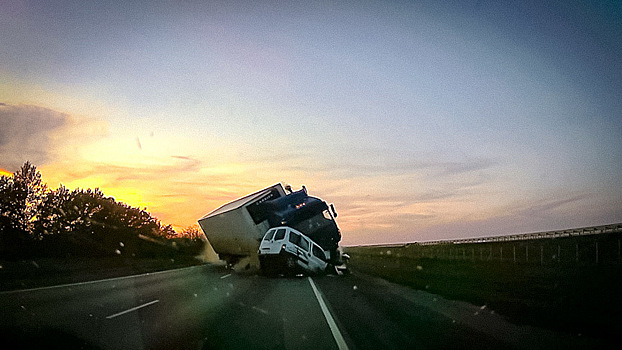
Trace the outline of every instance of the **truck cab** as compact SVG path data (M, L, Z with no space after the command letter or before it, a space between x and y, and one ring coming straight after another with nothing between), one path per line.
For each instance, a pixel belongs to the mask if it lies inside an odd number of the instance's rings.
M292 192L286 196L267 201L262 204L262 209L266 214L270 227L286 226L294 229L302 233L313 241L318 245L327 253L328 261L334 264L339 264L338 244L341 239L340 231L335 220L337 215L333 205L329 205L319 198L308 195L305 185L301 190Z
M320 246L311 239L299 231L293 228L285 226L279 226L268 230L261 241L258 253L261 269L267 274L271 274L281 272L289 274L304 273L318 274L326 271L329 265L326 253Z

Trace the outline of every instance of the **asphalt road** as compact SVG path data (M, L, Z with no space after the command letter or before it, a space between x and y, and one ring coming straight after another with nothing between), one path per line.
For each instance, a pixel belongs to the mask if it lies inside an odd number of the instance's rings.
M587 348L608 346L584 337L512 324L485 305L475 305L449 300L421 291L417 291L353 272L348 276L284 277L265 277L251 273L236 273L216 265L203 265L176 270L69 285L0 293L0 336L4 345L16 344L15 348L92 348L115 349L254 349L258 348L327 349L431 348L436 349L459 348Z

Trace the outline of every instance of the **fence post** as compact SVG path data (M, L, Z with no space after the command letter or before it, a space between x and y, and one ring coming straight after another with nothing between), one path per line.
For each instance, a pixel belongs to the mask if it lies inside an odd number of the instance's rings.
M599 262L599 256L598 245L598 241L596 241L595 244L596 261L596 264L600 263Z
M516 262L516 253L515 246L513 246L513 258L515 264Z
M578 264L579 260L579 247L578 242L576 245L575 243L576 257L576 261Z

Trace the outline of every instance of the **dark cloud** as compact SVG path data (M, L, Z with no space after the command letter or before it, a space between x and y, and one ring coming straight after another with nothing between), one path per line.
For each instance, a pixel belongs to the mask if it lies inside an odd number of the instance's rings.
M173 155L172 158L180 160L182 162L175 165L177 167L178 171L185 172L198 172L202 165L202 163L200 160L193 158L185 156Z
M65 181L72 181L89 177L95 175L102 177L104 179L101 187L133 187L137 183L149 183L155 181L165 181L178 184L184 183L185 175L198 173L202 166L202 162L196 159L185 156L169 156L176 161L163 164L144 164L124 165L94 162L68 170L63 175ZM189 182L189 184L206 186L206 182L198 181L194 183Z
M196 162L196 160L192 158L187 156L173 155L170 157L183 160L190 160L194 162L195 160Z
M518 211L519 215L530 217L545 216L551 215L551 212L556 210L562 207L573 203L582 201L588 198L588 195L582 194L584 195L576 195L571 197L559 199L548 200L544 200L539 203L534 203L527 208Z
M492 159L479 158L461 162L445 162L434 164L428 165L431 167L437 167L440 171L440 175L457 175L475 171L484 170L495 166L499 164L498 162Z
M42 165L48 161L50 152L49 148L50 144L49 139L50 132L67 124L68 120L68 115L42 107L29 105L19 105L15 106L2 103L0 107L0 167L13 171L19 168L27 159L36 165Z
M359 175L373 176L378 175L394 175L418 173L422 175L427 175L435 179L442 177L461 176L470 173L486 170L502 165L499 160L488 158L472 158L461 161L422 160L412 159L412 156L406 156L401 159L388 159L364 154L357 160L347 160L336 163L329 163L324 165L314 164L314 169L332 173L346 178ZM290 169L297 170L309 169L306 164L299 164L290 167Z

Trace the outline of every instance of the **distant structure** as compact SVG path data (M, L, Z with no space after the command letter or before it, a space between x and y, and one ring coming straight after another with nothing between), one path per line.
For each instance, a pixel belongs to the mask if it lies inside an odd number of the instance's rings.
M613 224L598 226L579 228L550 231L531 233L484 237L449 240L443 240L419 242L416 244L423 245L452 244L482 243L501 242L554 238L591 235L609 233L622 233L622 223L616 223L618 224Z

